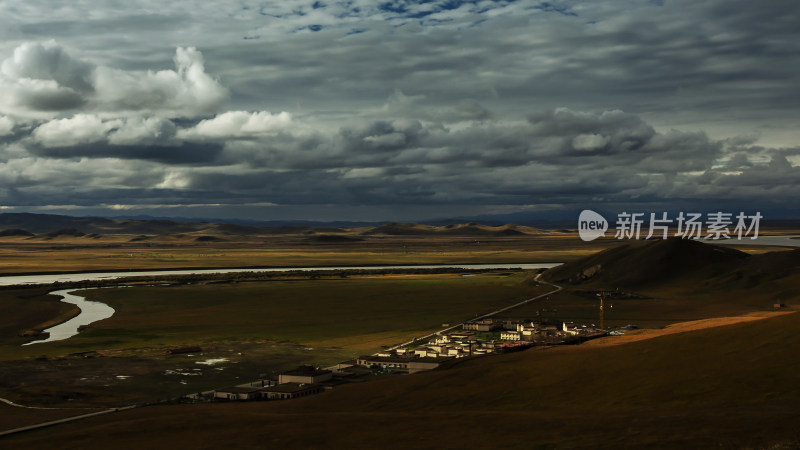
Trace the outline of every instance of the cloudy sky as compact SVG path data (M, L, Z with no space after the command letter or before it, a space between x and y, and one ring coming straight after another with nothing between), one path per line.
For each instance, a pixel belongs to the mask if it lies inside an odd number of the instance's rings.
M414 220L484 214L567 211L591 208L604 210L731 209L800 216L800 7L795 0L740 1L736 0L478 1L198 1L63 1L0 1L0 209L10 212L272 219L357 220Z

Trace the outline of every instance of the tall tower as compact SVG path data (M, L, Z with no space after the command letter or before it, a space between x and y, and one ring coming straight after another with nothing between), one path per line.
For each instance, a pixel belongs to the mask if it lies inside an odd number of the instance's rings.
M600 314L599 318L600 324L600 329L604 331L604 300L602 292L600 294L600 310L599 314Z

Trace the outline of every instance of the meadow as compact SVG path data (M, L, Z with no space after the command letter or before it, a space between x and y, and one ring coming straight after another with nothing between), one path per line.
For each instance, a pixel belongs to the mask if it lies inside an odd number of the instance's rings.
M289 279L265 281L165 286L142 286L79 291L82 296L109 304L116 311L113 317L96 323L69 340L21 347L18 335L0 340L0 396L33 404L95 406L159 400L243 382L305 363L328 365L380 350L382 346L395 344L440 328L445 323L453 324L552 289L531 283L526 272L487 272L465 276L457 274L367 276ZM203 354L167 355L169 349L200 346ZM210 367L199 363L215 359L226 360ZM31 301L27 309L36 309Z
M271 444L277 447L364 446L394 435L386 447L439 447L443 435L451 446L557 447L676 446L692 443L726 446L738 442L797 442L796 388L789 387L800 319L791 313L786 317L673 335L606 348L582 347L540 349L458 362L451 369L342 387L322 396L279 404L195 405L148 407L8 439L11 444L36 445L57 438L68 448L94 445L93 439L110 432L138 445L171 442L201 446L231 443L247 446ZM94 408L169 400L185 394L238 384L306 363L323 366L353 358L553 289L533 282L531 273L491 271L482 273L282 275L258 281L229 276L178 280L175 284L84 290L82 295L111 305L117 313L65 341L19 347L29 339L19 335L64 320L75 313L74 308L56 301L45 287L0 288L0 396L22 403L51 407ZM558 234L551 236L470 237L458 236L361 236L356 240L313 240L293 235L202 242L178 238L133 243L129 237L67 238L43 242L7 242L1 246L5 273L167 268L572 261L621 243L608 239L587 243ZM616 288L619 277L610 260L599 260L606 268L607 282L563 283L567 290L502 315L506 317L597 323L599 318L598 290L615 290L605 309L605 326L661 327L675 322L770 309L773 302L797 300L796 251L750 259L744 267L723 265L694 277L663 271L652 257L646 265L633 258L619 273L643 272L658 282ZM22 415L5 406L0 409L0 429L66 415L62 410L26 410ZM199 345L201 352L169 354L169 349ZM341 429L367 430L345 440ZM767 249L749 248L747 253L762 254Z
M12 237L0 237L0 274L163 269L178 268L276 267L331 266L339 265L509 263L538 263L561 262L575 259L616 244L612 240L584 243L573 236L556 233L551 235L526 235L506 237L462 236L362 236L349 240L338 238L331 241L300 235L244 236L229 236L211 241L197 241L195 236L188 236L139 241L130 236L74 237L61 237L49 240L32 240L28 238Z
M548 287L537 288L526 282L527 272L488 272L465 277L460 274L371 276L285 279L262 282L239 282L174 286L141 286L77 291L78 295L110 305L116 311L115 316L92 325L85 331L66 341L46 344L55 351L68 352L103 349L201 345L220 341L253 340L286 341L306 345L348 347L369 350L440 327L442 323L455 323L532 296Z

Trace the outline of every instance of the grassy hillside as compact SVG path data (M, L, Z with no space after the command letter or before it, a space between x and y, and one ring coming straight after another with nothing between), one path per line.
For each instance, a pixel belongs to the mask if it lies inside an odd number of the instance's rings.
M552 281L574 284L589 284L628 287L639 287L667 283L678 279L682 282L697 279L706 279L733 268L749 255L734 249L701 243L696 241L671 238L672 239L628 243L568 263L547 272L543 277Z
M792 303L800 300L800 250L787 250L757 254L746 254L733 249L696 242L676 239L626 244L575 260L544 272L543 277L564 285L566 289L542 303L521 309L516 313L534 317L540 313L547 318L585 323L599 323L599 294L604 292L605 300L604 316L606 325L616 326L630 324L646 327L660 327L674 322L727 315L740 314L755 310L771 310L774 303Z
M7 445L38 447L56 441L66 448L111 447L161 446L175 444L205 448L216 446L302 448L375 448L617 448L621 447L692 448L765 448L777 443L793 449L800 435L800 385L796 384L800 363L794 356L800 352L800 315L792 314L766 320L662 337L624 345L590 349L575 347L531 351L464 362L450 369L344 387L323 395L288 402L171 406L135 410L8 438Z

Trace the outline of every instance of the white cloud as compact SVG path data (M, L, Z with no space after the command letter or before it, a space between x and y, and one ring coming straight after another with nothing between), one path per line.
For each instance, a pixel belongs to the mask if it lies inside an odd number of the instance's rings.
M344 172L343 178L347 179L360 178L367 178L376 177L382 175L385 171L381 168L352 168L354 169L349 169Z
M35 142L45 147L72 147L90 143L106 142L113 146L136 145L140 146L157 145L176 145L181 142L175 138L177 127L169 120L158 117L135 117L124 119L108 119L95 114L77 114L68 118L51 120L40 125L31 133ZM2 135L2 119L0 119L0 135Z
M9 135L12 133L15 123L8 117L4 116L0 116L0 136L4 136Z
M23 115L29 112L44 112L73 109L82 105L93 89L91 80L94 68L91 64L71 58L65 50L53 41L41 43L25 43L17 47L11 55L0 64L0 88L4 93L0 103L0 107L7 113Z
M402 145L406 142L406 135L401 132L394 132L388 134L369 136L364 138L363 140L377 147L390 147Z
M203 55L193 47L185 48L178 47L174 59L176 70L149 71L141 72L126 71L105 67L98 67L95 72L94 86L96 90L95 104L98 109L106 111L149 111L169 116L192 116L212 112L218 109L228 96L227 90L205 72Z
M127 145L162 142L175 136L176 132L176 126L170 121L166 119L155 117L150 117L146 118L133 118L129 119L119 128L110 133L108 137L109 143L116 145Z
M164 177L163 181L159 183L155 186L156 188L167 189L182 189L186 188L191 184L191 180L185 173L178 171L169 171Z
M181 132L180 136L188 139L201 137L214 138L239 137L254 137L266 135L282 130L291 124L292 120L291 114L284 112L275 114L265 111L251 113L246 111L230 111L219 115L212 119L204 120L192 128Z
M581 134L573 138L572 145L575 150L584 150L588 151L593 150L600 149L606 146L610 140L610 137L596 134Z
M97 142L105 139L108 132L122 124L120 120L105 121L96 115L86 114L78 114L70 118L52 120L41 125L34 130L33 136L36 141L46 147L62 147Z
M51 117L64 112L91 112L114 116L135 113L172 117L179 116L194 116L216 111L227 98L228 92L213 78L205 72L203 55L193 47L184 48L178 47L174 58L175 70L147 71L129 71L96 65L76 58L53 40L42 43L24 43L17 47L11 56L4 60L0 66L0 88L5 94L0 101L0 112L13 115L35 117Z

